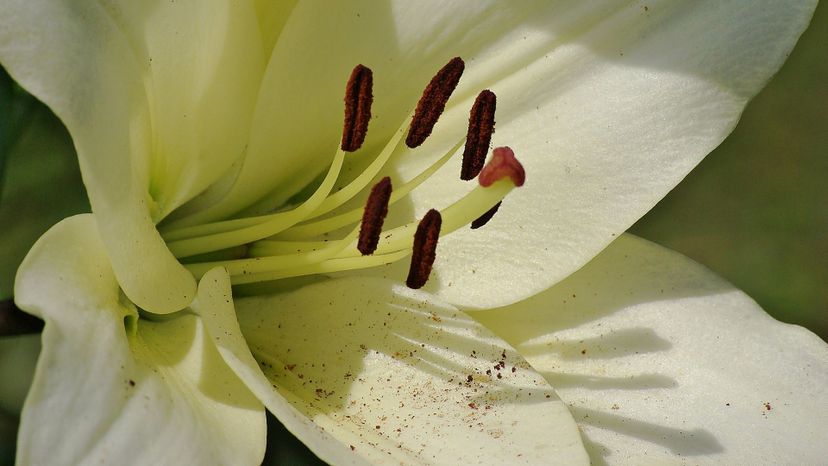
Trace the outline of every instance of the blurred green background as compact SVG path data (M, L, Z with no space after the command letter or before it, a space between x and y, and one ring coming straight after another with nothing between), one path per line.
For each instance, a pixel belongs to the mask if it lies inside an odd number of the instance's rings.
M680 252L705 265L743 290L778 320L804 325L828 341L828 4L821 2L809 28L805 32L788 60L774 79L749 105L735 131L647 215L631 228L631 232Z

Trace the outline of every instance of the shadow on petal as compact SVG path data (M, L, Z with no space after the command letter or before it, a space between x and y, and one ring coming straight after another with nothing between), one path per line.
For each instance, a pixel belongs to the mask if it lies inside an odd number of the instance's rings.
M643 240L625 234L573 276L546 291L521 303L488 311L475 312L473 316L511 344L549 381L569 407L579 424L594 463L637 464L644 462L671 463L693 457L693 463L738 463L811 464L823 454L813 447L824 430L824 413L817 401L824 390L825 343L803 329L774 321L749 298L693 261ZM780 449L778 445L797 445Z
M299 411L342 442L366 453L369 458L391 458L407 463L423 457L440 459L448 464L487 458L492 462L509 463L517 453L540 460L563 453L571 461L579 461L580 438L568 410L545 380L511 347L467 315L427 294L387 281L362 277L327 281L281 296L239 299L236 303L240 326L255 358L275 389ZM471 448L456 448L460 440Z
M588 374L583 374L547 372L543 371L543 376L555 388L577 387L589 390L604 390L608 389L625 390L647 390L661 388L675 388L678 384L673 378L660 374L647 373L618 377L611 377Z
M621 357L625 355L647 353L668 350L672 346L670 342L658 336L653 329L645 328L628 328L603 333L596 337L585 338L577 340L571 339L559 339L552 337L552 341L545 343L530 343L521 346L521 352L524 356L554 352L564 359L582 360L587 359L609 359Z
M691 456L706 455L723 452L724 448L719 442L709 431L702 429L683 430L672 428L668 428L662 425L642 421L632 418L587 408L572 407L571 411L578 422L586 428L587 436L589 427L611 430L626 436L665 446L676 456Z

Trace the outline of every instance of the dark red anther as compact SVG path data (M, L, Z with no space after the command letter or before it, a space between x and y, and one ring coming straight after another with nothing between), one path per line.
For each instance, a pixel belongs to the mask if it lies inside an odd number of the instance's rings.
M477 229L483 226L488 223L498 210L502 202L502 200L496 204L490 209L472 222L470 226L471 229Z
M417 147L423 143L431 133L434 126L443 112L447 101L459 82L465 67L463 60L456 56L448 62L431 80L422 95L417 105L406 140L406 145L411 148Z
M341 143L341 150L353 153L361 147L366 137L368 125L371 117L371 107L373 99L372 91L373 79L371 70L360 64L354 68L346 86L345 103L345 114L343 132Z
M516 186L522 186L525 181L525 171L519 161L515 158L514 153L509 147L499 147L494 149L492 158L484 167L480 173L478 179L480 185L484 187L489 186L505 177L509 177Z
M484 165L492 135L494 131L496 102L496 95L489 90L483 90L477 97L470 113L469 123L464 151L460 179L465 180L471 180L479 174Z
M392 185L389 177L384 177L372 188L363 213L357 248L364 255L371 255L377 248L384 220L387 215L389 202L392 190Z
M442 222L442 218L440 212L434 209L430 209L419 223L414 239L410 268L406 283L409 288L418 289L422 287L427 281L431 272L434 261L436 257L436 249Z

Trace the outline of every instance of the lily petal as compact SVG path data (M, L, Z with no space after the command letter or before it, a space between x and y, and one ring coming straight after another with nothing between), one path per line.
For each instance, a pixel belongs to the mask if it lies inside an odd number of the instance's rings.
M208 0L194 3L184 2L158 2L150 7L145 3L123 2L111 13L126 35L141 66L152 127L150 193L158 211L157 216L162 218L215 182L243 155L248 139L251 119L265 60L261 36L257 29L258 19L251 3Z
M120 283L130 299L151 312L166 313L184 308L195 295L195 280L175 261L155 229L155 224L177 207L208 187L243 154L264 59L257 20L251 5L216 1L210 4L110 2L86 4L37 0L4 2L0 16L0 58L12 77L52 108L68 128L75 144L88 194ZM133 267L142 262L146 269Z
M336 463L366 461L375 464L466 464L470 463L509 464L588 463L577 428L554 391L511 347L456 308L431 296L385 280L354 278L327 281L283 295L241 299L236 302L240 325L253 354L276 392L272 397L286 398L293 408L309 418L345 447L346 455L326 456L308 444L322 459Z
M820 464L825 458L824 432L828 431L828 410L824 407L828 379L828 345L803 328L774 321L748 297L701 266L683 256L633 236L624 235L580 271L549 290L521 303L473 315L508 341L557 388L581 427L594 464L654 464L686 462L696 464Z
M391 170L393 181L410 178L463 137L475 93L489 87L498 95L497 129L492 144L512 146L527 169L527 184L508 198L494 220L480 231L457 233L445 239L427 290L461 306L486 307L511 303L539 292L578 269L654 205L733 129L745 104L779 67L809 20L816 1L784 2L765 0L623 3L608 1L528 1L505 5L501 2L346 2L303 2L295 7L271 56L252 129L250 151L236 183L224 200L203 214L207 217L231 214L276 189L282 201L314 177L329 162L338 141L342 123L341 94L350 69L358 62L374 68L375 119L370 122L367 149L388 138L412 107L431 74L454 55L467 60L467 72L429 142L416 151L405 151ZM471 186L458 181L459 157L412 194L413 204L408 220L460 197ZM516 278L507 290L491 286L504 275ZM354 155L356 165L365 158Z
M196 287L194 279L174 258L155 229L149 192L149 157L150 133L147 104L140 78L143 69L125 36L113 19L99 4L81 4L73 2L27 1L3 2L0 14L0 60L17 82L52 108L70 131L80 159L81 170L93 210L107 220L99 225L103 239L111 253L113 266L126 294L141 307L159 312L169 312L183 308L193 299ZM141 262L146 269L133 267Z
M512 146L527 171L527 184L508 197L494 219L481 230L459 232L444 239L430 284L425 288L460 306L487 307L512 303L543 290L577 270L651 208L732 131L746 103L778 69L809 21L815 2L769 2L645 2L591 4L587 6L556 9L560 3L533 14L529 24L508 33L469 64L467 86L491 88L498 96L498 125L492 144ZM413 194L416 217L431 206L440 206L469 189L454 181L460 168L449 166ZM472 103L467 99L454 119L446 113L446 122L462 122ZM514 278L508 290L491 285L505 275Z
M360 458L356 456L344 445L290 404L265 375L248 347L236 318L229 275L224 268L217 267L205 274L200 283L198 296L192 307L204 321L207 331L212 337L221 356L243 382L288 429L320 457L333 464L363 464Z
M286 0L275 2L268 0L255 0L255 11L259 22L263 47L264 56L269 58L282 30L298 0Z
M22 413L17 461L23 464L63 463L180 464L258 464L263 456L266 430L263 407L223 362L197 316L188 315L160 323L137 319L136 309L122 297L91 214L68 218L51 229L37 242L21 266L14 289L18 305L45 320L41 353L34 380Z

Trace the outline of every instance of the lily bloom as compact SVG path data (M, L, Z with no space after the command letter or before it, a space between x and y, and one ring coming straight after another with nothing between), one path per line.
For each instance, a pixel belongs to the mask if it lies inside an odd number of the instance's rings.
M22 413L18 462L259 463L265 450L265 407L324 460L333 463L588 463L590 458L622 463L691 457L698 462L816 461L826 420L818 395L826 383L827 346L810 333L775 322L749 300L698 266L622 233L729 133L746 103L781 64L810 18L815 2L640 3L594 2L451 2L303 2L93 3L9 0L0 14L0 60L17 81L52 108L72 134L93 214L67 218L41 237L19 269L14 294L19 307L45 319L40 360ZM490 143L497 148L478 175Z

